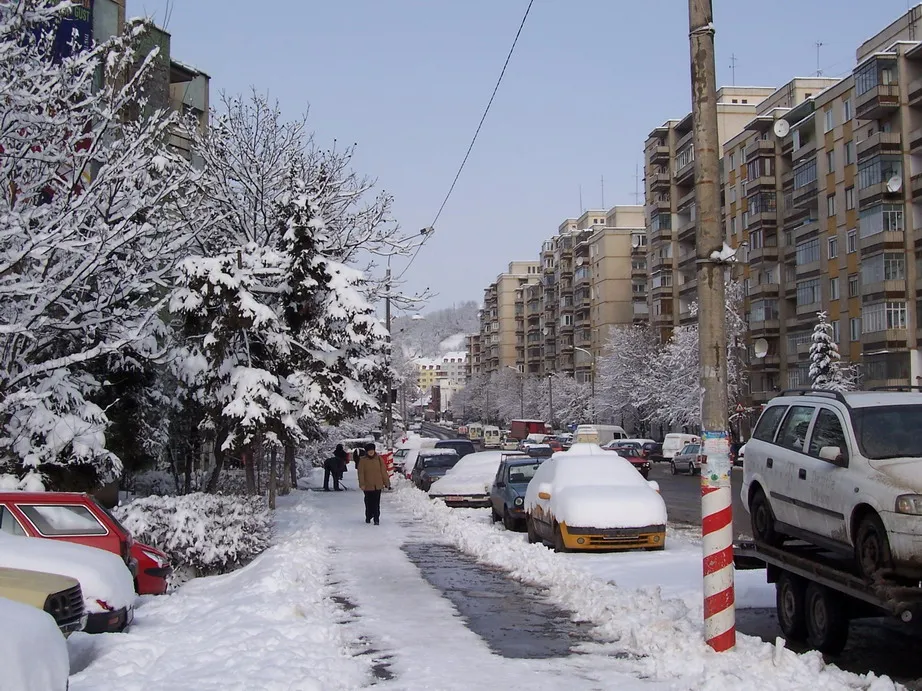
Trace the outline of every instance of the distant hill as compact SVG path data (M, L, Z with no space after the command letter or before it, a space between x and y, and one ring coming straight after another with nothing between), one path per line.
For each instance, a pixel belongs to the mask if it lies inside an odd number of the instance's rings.
M406 358L423 357L433 357L442 353L453 351L461 351L466 349L465 335L479 331L478 302L468 301L424 315L398 317L392 320L392 338L395 346L400 348Z

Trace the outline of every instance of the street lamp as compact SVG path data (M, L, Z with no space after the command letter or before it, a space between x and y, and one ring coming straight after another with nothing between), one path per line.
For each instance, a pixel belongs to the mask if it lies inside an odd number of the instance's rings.
M593 423L597 423L595 395L595 355L590 351L583 348L574 346L574 350L587 354L590 358L591 363L590 376L591 391L590 398L592 413L592 419Z
M548 381L549 409L549 414L548 421L551 427L552 431L555 429L554 420L553 395L552 394L553 388L552 383L553 373L548 372L546 376Z
M520 378L520 417L524 419L525 415L524 410L524 372L522 372L516 367L510 366L506 366L507 368L512 370L519 374Z

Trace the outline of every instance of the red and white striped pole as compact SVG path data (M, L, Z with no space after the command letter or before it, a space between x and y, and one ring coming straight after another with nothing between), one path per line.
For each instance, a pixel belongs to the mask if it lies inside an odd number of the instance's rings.
M735 646L735 607L733 557L732 490L730 481L729 440L726 432L705 432L703 442L706 461L701 474L704 620L706 642L717 652L729 650Z

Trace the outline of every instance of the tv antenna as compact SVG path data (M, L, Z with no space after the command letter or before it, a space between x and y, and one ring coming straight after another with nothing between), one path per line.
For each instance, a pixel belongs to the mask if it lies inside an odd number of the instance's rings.
M639 164L635 163L635 186L634 197L635 205L640 205L642 196L640 192L640 183L641 177L639 173Z
M816 52L816 67L817 65L816 74L817 78L822 76L822 70L820 66L820 50L824 43L819 41L815 42Z
M736 67L738 60L734 53L730 57L731 82L734 87L735 85Z

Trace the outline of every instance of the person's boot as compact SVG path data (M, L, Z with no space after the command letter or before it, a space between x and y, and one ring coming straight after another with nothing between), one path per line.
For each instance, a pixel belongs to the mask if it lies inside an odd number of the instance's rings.
M366 518L365 520L366 524L370 524L371 523L371 519L367 517Z
M374 521L374 525L376 525L376 526L380 524L379 522L379 518L375 518Z

